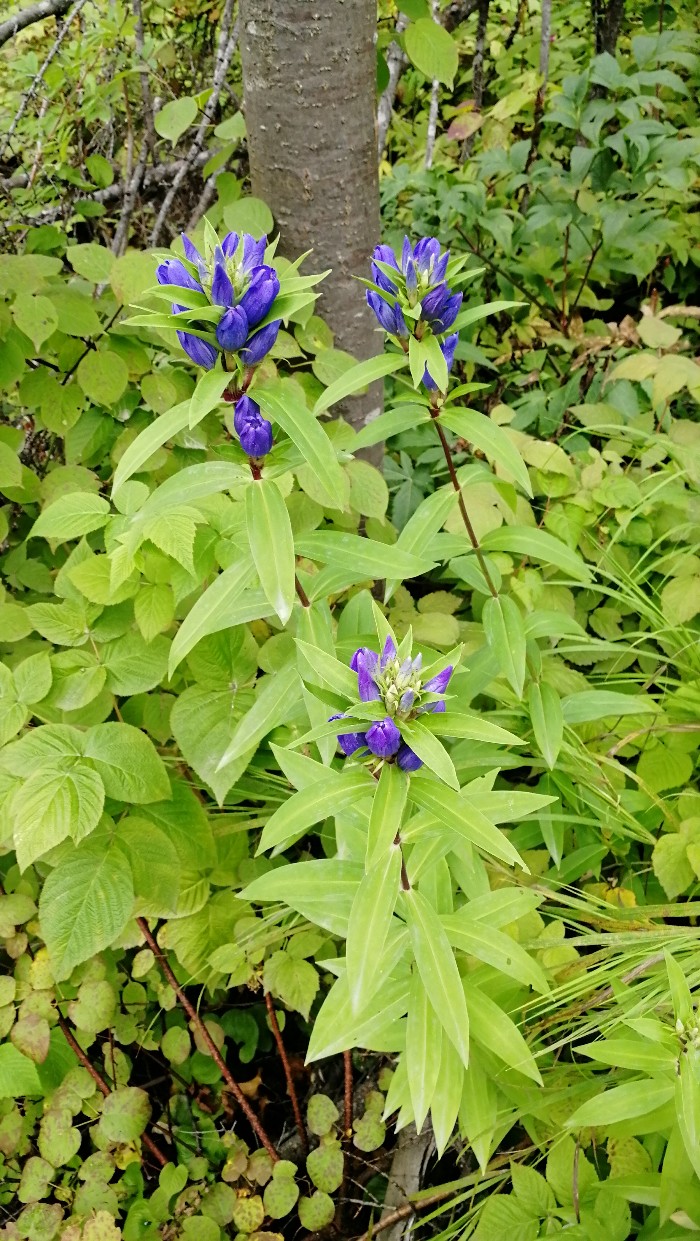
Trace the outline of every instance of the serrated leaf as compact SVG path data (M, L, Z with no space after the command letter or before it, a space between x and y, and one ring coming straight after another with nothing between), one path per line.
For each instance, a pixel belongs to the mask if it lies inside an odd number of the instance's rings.
M103 527L109 519L110 513L109 502L98 495L85 491L76 491L60 497L40 514L30 532L30 537L41 537L63 541L79 537Z
M21 872L69 835L78 843L98 825L104 805L104 787L99 775L87 762L77 761L70 765L60 764L42 766L18 788L12 800L10 812L15 824L14 840L18 864Z
M166 770L150 739L136 727L122 722L107 722L88 729L85 741L85 758L90 760L101 777L108 797L124 801L138 803L156 802L170 797L170 784Z
M451 88L458 69L459 57L457 45L449 33L436 21L429 17L425 17L409 24L404 36L406 52L413 65L431 81L436 80Z
M50 873L45 881L39 904L42 935L50 954L53 973L58 982L68 978L74 966L89 958L113 942L121 932L131 914L134 896L130 866L117 848L106 848L104 842L87 841L76 849Z

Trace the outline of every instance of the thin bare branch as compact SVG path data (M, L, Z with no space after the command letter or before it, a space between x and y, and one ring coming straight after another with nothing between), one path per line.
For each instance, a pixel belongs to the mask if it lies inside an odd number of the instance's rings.
M406 57L398 42L394 41L389 45L386 54L386 61L389 74L389 81L378 102L377 119L377 130L378 158L381 160L384 151L399 79L403 68L407 61ZM402 34L408 24L409 18L404 14L400 14L396 24L395 33Z
M37 4L21 11L6 21L0 24L0 47L21 30L37 22L53 16L62 16L70 6L71 0L41 0Z
M68 32L72 22L86 4L88 0L77 0L59 31L57 37L34 78L28 90L23 96L18 109L5 137L5 147L9 146L14 133L29 104L36 94L48 68L57 54ZM0 45L3 41L0 36Z

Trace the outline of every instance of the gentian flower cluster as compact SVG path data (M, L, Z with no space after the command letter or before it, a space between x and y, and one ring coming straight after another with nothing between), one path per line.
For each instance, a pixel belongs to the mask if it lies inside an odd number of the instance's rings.
M425 712L442 712L446 710L444 698L421 704L421 696L425 694L445 694L453 671L452 665L425 681L421 680L421 655L400 662L393 638L387 637L381 655L367 647L358 648L350 662L350 667L357 673L359 698L364 703L377 701L386 713L363 732L339 734L338 741L341 751L347 756L363 751L385 760L394 761L403 771L414 771L422 766L422 762L415 753L402 739L399 725L401 721L408 721ZM341 719L340 714L331 719Z
M252 235L230 232L205 259L186 235L181 235L187 262L171 257L160 264L156 273L159 284L182 287L203 293L211 304L222 309L215 333L218 347L186 331L178 331L177 335L183 349L197 365L210 369L215 365L219 350L237 354L245 368L260 363L275 343L281 323L279 319L259 326L268 315L280 290L280 283L275 268L263 262L267 241L266 237L256 240ZM173 313L184 311L185 307L174 302Z
M233 426L243 449L249 457L260 458L267 454L272 448L273 436L271 423L262 416L259 406L251 397L244 395L237 400L234 411Z
M437 238L423 238L413 248L405 237L400 260L389 245L380 245L375 248L371 267L373 280L378 289L367 290L366 299L382 328L392 336L404 342L411 334L420 339L428 328L437 337L443 337L440 343L449 371L453 364L459 333L443 336L455 322L462 303L463 293L453 293L445 281L449 252L441 253ZM436 385L426 369L423 379L424 386L434 390Z

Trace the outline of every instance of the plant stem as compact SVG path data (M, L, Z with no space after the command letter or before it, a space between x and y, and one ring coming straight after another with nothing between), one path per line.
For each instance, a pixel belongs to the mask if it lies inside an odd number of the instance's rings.
M306 593L297 576L295 574L295 587L297 595L301 603L305 608L309 608L311 605L310 601Z
M68 1044L83 1066L88 1072L105 1099L112 1093L108 1084L91 1062L85 1052L80 1046L74 1036L66 1020L56 1008L58 1024ZM141 1137L141 1142L161 1167L167 1166L169 1161L147 1134L143 1133Z
M352 1055L350 1050L343 1051L344 1067L344 1129L346 1142L352 1134L353 1118L353 1078Z
M271 994L266 991L265 1000L270 1026L277 1046L284 1070L287 1087L287 1092L291 1100L296 1126L304 1153L308 1155L309 1149L308 1138L303 1120L289 1061L276 1014Z
M465 505L454 465L450 448L443 429L435 415L433 419L441 442L448 470L453 487L457 494L459 507L465 527L486 583L491 594L494 598L498 598L498 592L489 571Z
M278 1161L278 1155L262 1124L226 1065L204 1022L184 992L151 931L145 918L139 917L136 921L148 945L152 950L162 972L175 993L181 1005L196 1028L231 1092L235 1097L256 1135L274 1162Z

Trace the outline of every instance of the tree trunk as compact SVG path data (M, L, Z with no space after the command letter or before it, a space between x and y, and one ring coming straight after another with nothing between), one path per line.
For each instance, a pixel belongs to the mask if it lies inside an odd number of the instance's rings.
M592 0L592 15L594 31L596 54L607 53L615 56L616 47L624 18L625 0Z
M376 96L376 0L324 0L323 4L300 0L240 0L240 35L244 84L244 98L253 193L268 202L281 234L280 253L292 258L312 248L310 263L315 270L333 269L323 286L319 310L334 331L336 346L364 360L381 352L381 339L356 275L368 276L370 255L379 238L379 201L375 118ZM358 427L378 413L382 393L375 386L367 395L352 399L343 412Z

